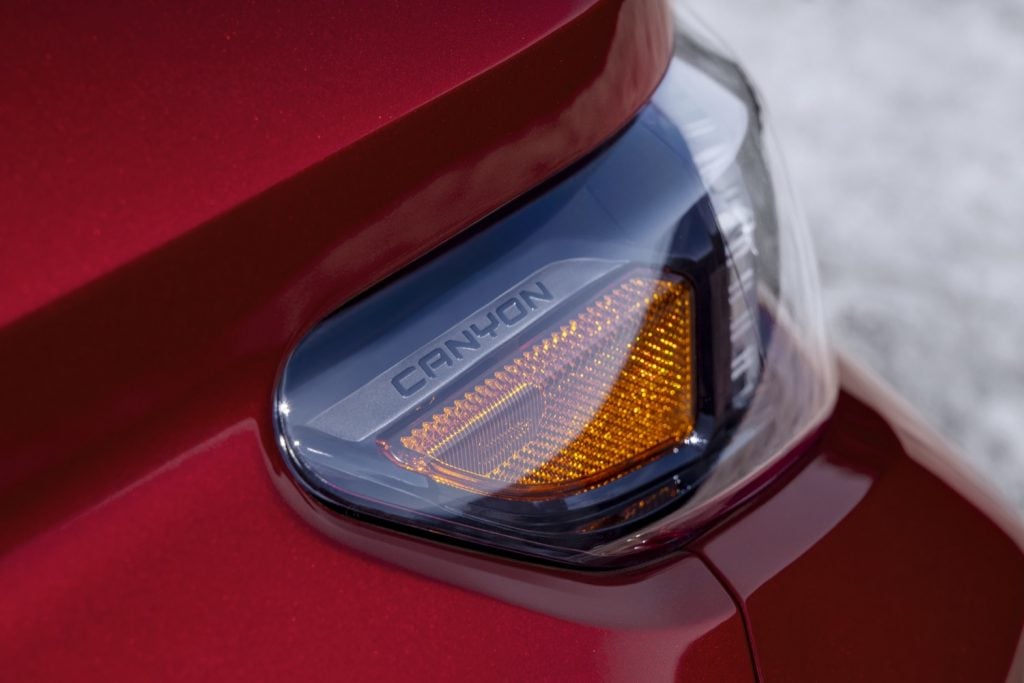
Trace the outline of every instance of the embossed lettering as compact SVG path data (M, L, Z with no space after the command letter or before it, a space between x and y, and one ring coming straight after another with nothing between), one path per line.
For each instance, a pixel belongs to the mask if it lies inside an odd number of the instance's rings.
M442 367L454 365L450 356L440 349L434 349L421 357L418 363L420 367L428 377L433 378L437 376L436 370Z
M464 339L453 339L445 341L445 346L454 358L460 360L464 358L462 350L479 350L481 346L479 339L471 334L467 329L462 331Z
M531 310L536 310L537 306L536 302L541 301L552 301L554 296L541 281L535 283L537 290L533 291L526 289L521 290L519 293L522 299Z
M407 397L415 393L426 385L426 379L421 378L411 383L406 382L408 377L416 372L415 367L407 367L392 378L391 383L402 396Z

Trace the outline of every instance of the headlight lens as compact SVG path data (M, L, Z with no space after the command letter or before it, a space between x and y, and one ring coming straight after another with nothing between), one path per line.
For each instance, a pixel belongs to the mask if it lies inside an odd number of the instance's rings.
M327 507L441 539L561 564L590 567L624 566L692 535L724 508L756 490L770 469L827 414L835 393L834 378L824 344L814 271L804 233L780 210L762 147L759 112L738 70L687 33L678 35L676 56L651 103L605 148L427 260L347 306L320 324L295 348L279 383L275 417L282 452L303 488Z

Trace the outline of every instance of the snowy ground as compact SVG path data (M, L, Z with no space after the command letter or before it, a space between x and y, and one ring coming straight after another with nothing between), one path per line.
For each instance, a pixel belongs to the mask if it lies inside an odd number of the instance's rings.
M759 86L815 239L832 337L843 348L881 373L940 430L960 445L965 458L1024 512L1024 3L1019 0L685 0L731 48Z

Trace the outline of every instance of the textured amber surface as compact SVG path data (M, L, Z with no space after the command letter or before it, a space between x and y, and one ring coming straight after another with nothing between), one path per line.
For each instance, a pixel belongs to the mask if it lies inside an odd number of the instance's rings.
M402 466L427 473L444 484L492 495L552 497L598 486L685 437L694 429L693 329L691 292L684 282L665 280L645 272L630 274L608 288L574 317L476 384L472 390L446 405L399 439L404 455L394 454Z

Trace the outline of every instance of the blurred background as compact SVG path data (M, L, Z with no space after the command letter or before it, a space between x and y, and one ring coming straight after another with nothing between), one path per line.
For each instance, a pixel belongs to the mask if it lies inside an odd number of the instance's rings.
M914 404L932 425L958 444L967 461L1024 513L1024 3L1020 0L729 0L683 0L727 44L759 88L813 236L820 262L826 312L833 341L844 351L868 364Z

